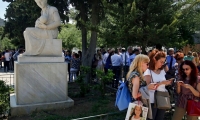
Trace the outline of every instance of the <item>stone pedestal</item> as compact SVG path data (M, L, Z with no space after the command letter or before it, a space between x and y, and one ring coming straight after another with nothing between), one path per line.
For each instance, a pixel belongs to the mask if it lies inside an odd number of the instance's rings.
M19 115L28 114L34 111L42 110L55 109L62 108L66 108L74 105L74 101L68 97L68 81L67 83L68 76L67 63L64 62L60 63L59 62L45 63L30 62L30 63L23 62L17 63L19 62L15 62L14 73L15 71L15 77L14 75L15 83L15 94L12 94L10 99L11 103L11 114L12 116Z
M18 63L53 63L51 62L56 63L60 62L59 63L61 62L62 64L65 60L65 58L63 57L48 57L42 56L44 57L38 56L34 56L36 57L31 56L27 56L19 55L18 58Z

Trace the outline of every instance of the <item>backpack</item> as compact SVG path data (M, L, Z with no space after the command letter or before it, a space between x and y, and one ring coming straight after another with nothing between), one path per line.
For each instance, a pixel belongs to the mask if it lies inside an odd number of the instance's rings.
M121 82L121 84L118 89L117 92L116 97L115 106L117 106L120 111L121 111L128 108L129 104L132 100L132 96L130 91L128 87L128 81L124 81L126 82Z

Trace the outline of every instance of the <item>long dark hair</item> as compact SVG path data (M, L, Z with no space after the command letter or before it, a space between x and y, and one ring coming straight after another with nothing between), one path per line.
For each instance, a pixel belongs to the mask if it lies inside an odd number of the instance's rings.
M191 71L189 80L189 84L194 87L195 87L195 85L197 82L198 74L198 70L194 63L192 61L186 60L181 63L179 71L180 75L180 79L184 81L185 81L187 76L183 70L182 66L183 68L183 65L187 65L191 67L192 70Z

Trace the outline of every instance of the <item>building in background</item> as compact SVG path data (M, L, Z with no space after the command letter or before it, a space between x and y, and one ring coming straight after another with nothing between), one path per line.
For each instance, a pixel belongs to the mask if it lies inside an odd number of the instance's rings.
M4 20L0 18L0 26L5 26L5 24Z
M194 45L192 46L188 45L184 47L183 48L183 53L186 54L189 52L187 51L200 52L200 31L196 31L196 32L193 36L194 41Z

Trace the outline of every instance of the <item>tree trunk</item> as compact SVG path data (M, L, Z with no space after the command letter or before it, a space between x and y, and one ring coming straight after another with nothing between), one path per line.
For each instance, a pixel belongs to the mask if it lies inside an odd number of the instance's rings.
M85 26L85 25L82 24L81 26L82 40L82 56L85 56L86 55L87 47L87 30ZM86 9L88 9L83 5L81 5L80 8L80 15L82 20L86 23L87 21L87 13L86 15L87 11Z
M82 65L84 66L88 66L90 67L92 62L93 56L95 52L97 41L97 33L96 29L93 29L91 32L91 38L88 48L86 52L86 54L84 54L82 61ZM99 13L99 5L98 7L99 0L93 0L92 3L92 9L91 22L92 26L93 26L97 27L99 19L98 15ZM85 80L84 79L85 83L87 83L89 82L89 76L88 74Z

